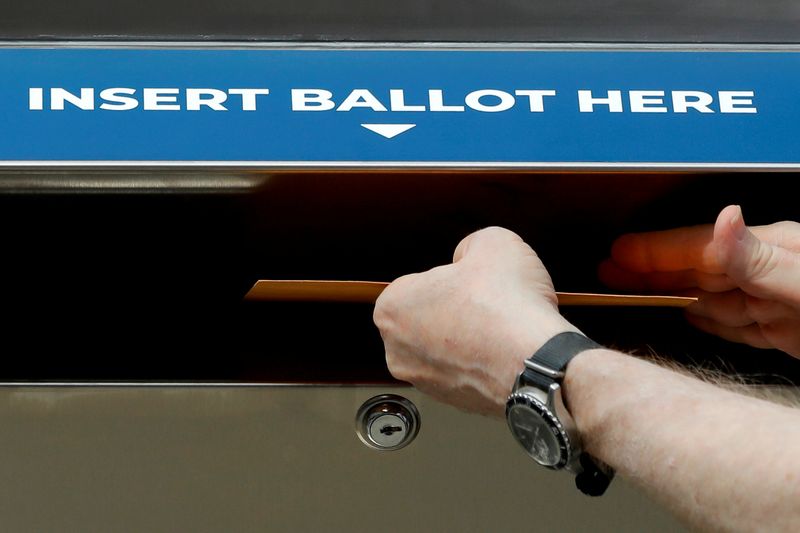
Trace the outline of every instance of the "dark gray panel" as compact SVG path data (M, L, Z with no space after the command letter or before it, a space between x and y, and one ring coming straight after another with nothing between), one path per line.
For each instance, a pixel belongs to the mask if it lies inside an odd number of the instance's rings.
M675 42L796 43L800 34L800 4L792 0L767 0L759 2L748 0L609 0L601 1L579 0L546 1L538 0L474 0L468 3L451 0L409 0L402 2L299 0L293 2L244 0L182 2L178 0L121 0L113 2L102 0L78 0L69 3L50 0L17 1L6 6L0 19L0 39L54 38L174 39L209 40L221 39L272 40L439 41L526 41Z

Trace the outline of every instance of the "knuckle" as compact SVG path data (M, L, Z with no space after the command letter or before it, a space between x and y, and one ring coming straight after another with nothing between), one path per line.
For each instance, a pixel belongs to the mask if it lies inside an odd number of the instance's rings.
M388 365L389 371L392 377L400 381L408 382L410 383L412 379L411 374L406 368L402 366L392 365Z
M395 322L398 316L402 311L403 302L409 297L410 287L416 275L415 273L398 278L384 289L379 296L376 301L373 313L373 320L376 326L383 331L389 327Z
M727 274L712 274L701 272L697 272L695 273L697 285L702 290L716 293L728 291L734 289L735 285Z
M772 227L778 232L779 238L779 245L787 243L797 242L800 237L800 223L793 221L781 221L773 224Z
M791 343L793 339L793 334L796 325L786 321L777 321L758 325L758 339L755 339L754 342L750 342L751 345L761 348L773 348L783 349L786 345ZM760 345L758 342L760 339Z
M389 304L387 303L387 299L381 295L376 302L373 312L373 322L380 330L384 330L391 320L392 315Z
M769 304L766 300L749 295L745 295L744 302L747 315L753 320L757 322L763 322L768 308Z
M505 251L511 249L516 244L525 243L519 235L508 229L498 226L490 226L477 231L466 237L457 248L454 256L454 260L459 260L469 255L480 258L485 258L490 255L493 255L499 251Z
M381 304L380 299L376 304L373 311L373 321L376 327L382 332L386 330L391 320L392 315L387 308L388 306L385 304Z
M775 269L778 265L774 248L770 245L761 242L751 259L749 271L749 276L752 281L757 281L769 276Z
M800 252L800 223L786 220L773 223L762 227L762 231L758 234L761 239L769 243L794 252Z
M465 237L459 242L454 251L453 256L453 262L458 262L461 258L465 256L470 245L475 236L475 231Z
M480 236L498 240L521 240L518 234L508 229L498 226L489 226L477 232Z
M758 323L765 326L790 318L790 310L783 304L767 299L760 298L749 295L745 295L744 301L746 312L749 318Z
M386 361L387 367L391 375L396 379L402 381L411 382L413 378L413 372L409 369L408 365L404 364L403 360L395 355L393 352L387 351L386 354Z
M783 232L796 232L800 231L800 223L793 221L780 221L773 224L772 223L772 227Z

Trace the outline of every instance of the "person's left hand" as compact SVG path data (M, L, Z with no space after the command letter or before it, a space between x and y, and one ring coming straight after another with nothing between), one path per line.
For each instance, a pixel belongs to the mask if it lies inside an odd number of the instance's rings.
M517 376L523 369L523 362L551 337L560 332L577 330L558 313L557 300L549 274L533 250L514 233L501 228L489 228L469 235L457 246L453 263L422 273L400 277L385 290L376 303L374 318L385 343L387 364L392 374L398 379L410 382L423 392L462 409L487 414L502 415L507 397Z
M758 348L776 348L800 358L800 223L786 221L764 226L746 227L739 206L728 206L720 213L715 224L644 233L623 235L614 242L610 259L601 264L599 272L601 279L609 286L623 290L668 292L699 297L699 301L688 307L686 317L698 328L731 341L745 343Z

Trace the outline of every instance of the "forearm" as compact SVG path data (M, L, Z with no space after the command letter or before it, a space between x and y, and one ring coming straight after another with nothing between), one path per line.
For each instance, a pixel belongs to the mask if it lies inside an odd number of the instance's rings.
M593 350L577 356L568 367L565 390L571 411L582 434L588 451L617 469L620 474L640 486L694 527L740 531L758 529L800 531L800 411L731 392L638 359L609 350Z

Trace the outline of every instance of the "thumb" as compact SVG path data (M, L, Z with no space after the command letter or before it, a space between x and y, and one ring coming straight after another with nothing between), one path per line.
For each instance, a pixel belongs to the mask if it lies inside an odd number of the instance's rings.
M800 305L800 257L787 250L762 241L746 227L740 206L728 206L718 216L714 229L714 241L717 253L717 259L727 275L747 293L753 296L781 301L793 305Z
M462 260L468 255L487 256L492 259L496 254L502 253L508 250L510 245L523 245L529 249L520 236L510 230L500 227L495 226L482 229L471 234L464 238L458 245L454 253L453 262L456 263Z

